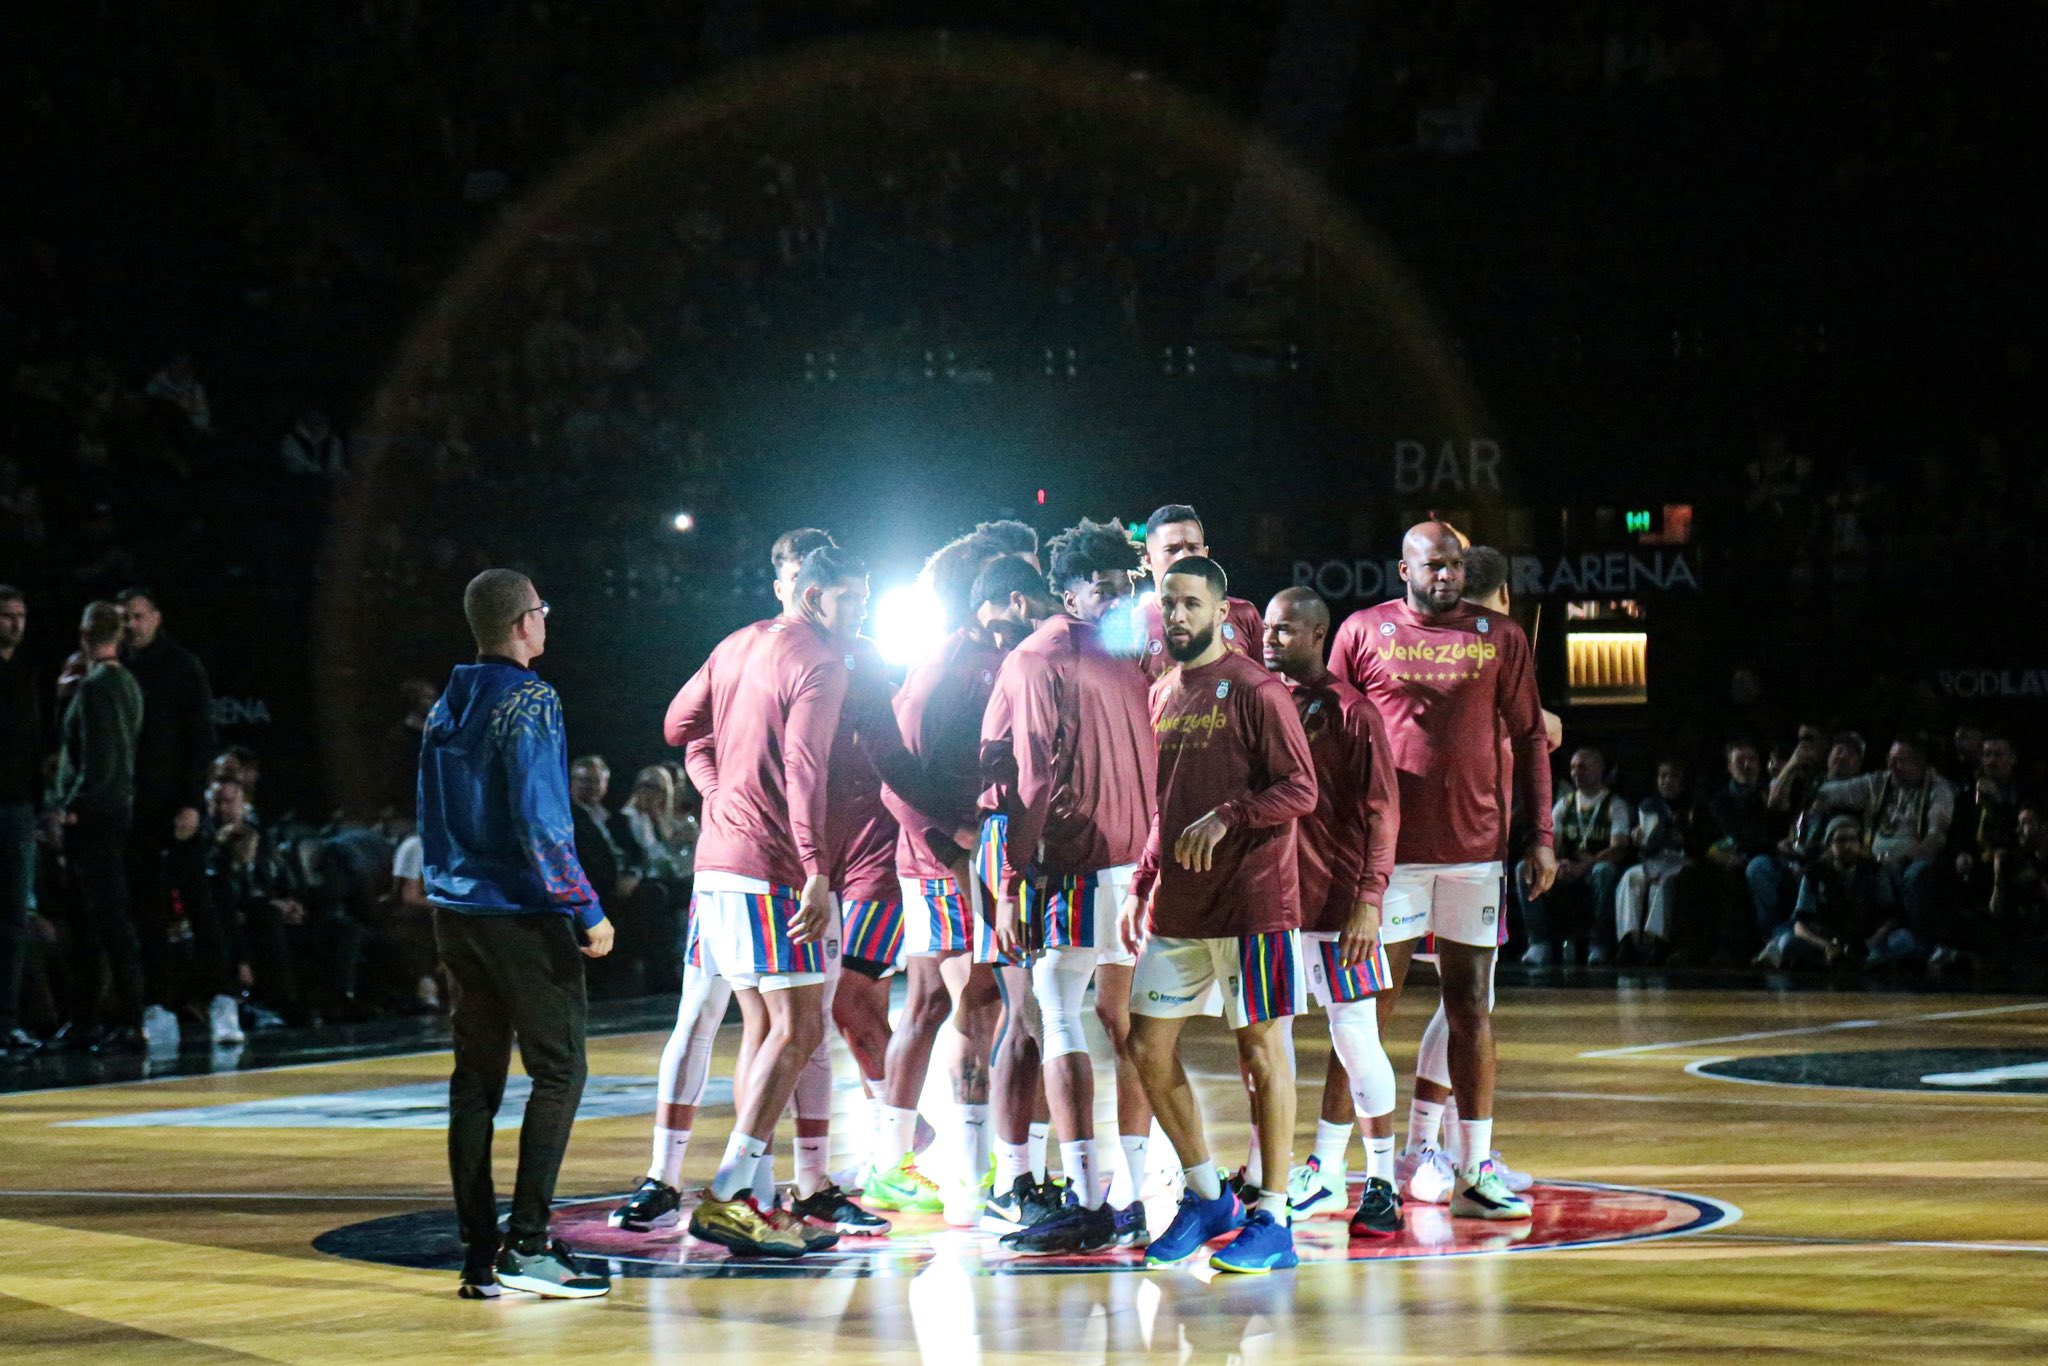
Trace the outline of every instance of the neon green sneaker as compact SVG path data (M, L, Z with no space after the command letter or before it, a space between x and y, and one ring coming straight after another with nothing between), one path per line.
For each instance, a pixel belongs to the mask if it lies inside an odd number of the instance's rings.
M905 1154L894 1166L886 1170L870 1169L861 1183L866 1203L876 1209L915 1213L941 1213L946 1202L938 1185L916 1168L912 1154Z

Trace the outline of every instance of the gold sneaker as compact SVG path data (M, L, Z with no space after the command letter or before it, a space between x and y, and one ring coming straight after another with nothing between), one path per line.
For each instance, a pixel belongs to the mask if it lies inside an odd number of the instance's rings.
M835 1229L813 1225L790 1209L778 1205L764 1212L770 1225L780 1230L791 1231L802 1241L806 1252L824 1251L835 1247L841 1237Z
M803 1234L785 1223L779 1224L762 1211L751 1195L742 1195L731 1200L717 1200L707 1187L691 1216L688 1228L691 1237L726 1247L735 1255L788 1258L800 1256L807 1250Z

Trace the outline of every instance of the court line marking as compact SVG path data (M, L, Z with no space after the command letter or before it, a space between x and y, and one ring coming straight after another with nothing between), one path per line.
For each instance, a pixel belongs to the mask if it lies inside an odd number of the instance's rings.
M392 1203L445 1202L449 1194L444 1191L420 1194L312 1193L111 1191L104 1190L0 1189L0 1198L64 1198L158 1200L283 1201L322 1203L335 1202L383 1202Z
M1833 1238L1829 1237L1746 1233L1721 1234L1710 1230L1704 1236L1735 1242L1825 1246L1847 1248L1888 1248L2048 1254L2048 1243L2018 1243L1928 1240Z
M1821 1100L1799 1101L1764 1101L1746 1097L1698 1092L1677 1092L1659 1095L1579 1091L1498 1089L1495 1095L1524 1099L1578 1100L1644 1104L1761 1105L1773 1108L1880 1108L1874 1103L1848 1103ZM1992 1092L1979 1095L1975 1104L1934 1101L1914 1104L1914 1110L1945 1110L1983 1115L1988 1112L2034 1113L2048 1107L2048 1096L2042 1096L2038 1103L2028 1104L2029 1093ZM1891 1096L1939 1096L1951 1093L1888 1090L1884 1088L1822 1088L1782 1082L1754 1082L1747 1079L1699 1073L1712 1081L1745 1081L1751 1084L1810 1090L1855 1090L1867 1094ZM1730 1060L1726 1057L1702 1060L1685 1069ZM2019 1102L2002 1104L1984 1102Z
M1865 1029L2044 1010L2048 1010L2048 1000L1999 1006L1868 1019L1837 1021L1817 1025L1582 1051L1576 1056L1586 1059L1628 1056L1672 1049L1747 1042L1844 1030Z

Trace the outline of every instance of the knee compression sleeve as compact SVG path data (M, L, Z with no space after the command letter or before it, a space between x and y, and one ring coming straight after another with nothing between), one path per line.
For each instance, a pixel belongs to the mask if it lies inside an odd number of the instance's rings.
M1039 1006L1042 1022L1043 1059L1047 1061L1071 1053L1087 1053L1087 1043L1082 1021L1083 1000L1095 965L1095 951L1056 949L1043 954L1032 967L1033 995Z
M1435 1012L1425 1029L1418 1050L1416 1066L1416 1077L1446 1088L1451 1086L1448 1058L1449 1028L1445 1009L1440 1000Z
M1369 999L1335 1005L1329 1008L1329 1026L1332 1043L1350 1076L1352 1095L1361 1120L1392 1113L1396 1103L1396 1077L1379 1038L1375 1001Z
M685 972L676 1025L664 1047L659 1070L658 1097L662 1104L699 1105L708 1083L712 1047L730 1001L731 990L724 980L692 967Z

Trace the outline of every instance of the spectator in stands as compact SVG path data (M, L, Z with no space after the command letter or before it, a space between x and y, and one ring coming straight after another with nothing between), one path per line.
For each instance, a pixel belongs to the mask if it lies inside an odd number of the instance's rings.
M426 899L424 888L422 837L415 831L400 842L393 855L390 900L394 918L418 920L431 938L431 906ZM430 969L420 976L415 984L416 1000L421 1009L437 1012L443 1007L437 974Z
M1781 819L1790 812L1792 823L1772 857L1753 860L1746 873L1760 928L1767 939L1787 922L1801 875L1824 851L1824 837L1831 811L1817 803L1822 783L1844 781L1861 774L1864 754L1863 739L1851 731L1827 743L1825 768L1817 766L1824 738L1816 727L1802 726L1797 744L1771 785L1767 805Z
M407 821L416 820L419 757L428 715L439 694L437 686L429 680L414 678L401 683L400 694L405 710L386 735L383 746L384 754L385 805L389 813Z
M2002 938L2019 948L2030 949L2029 957L2038 962L2048 947L2048 834L2038 810L2029 806L2016 813L2014 844L1996 859L1989 912Z
M1953 755L1952 771L1955 785L1961 788L1968 787L1974 780L1980 767L1985 733L1984 729L1974 721L1964 721L1955 726L1951 740Z
M1762 762L1757 746L1747 739L1731 741L1725 749L1729 782L1708 801L1715 839L1708 849L1708 858L1727 874L1746 914L1729 918L1759 924L1769 920L1762 937L1766 937L1777 928L1777 873L1770 863L1783 823L1768 808L1767 794L1761 782ZM1717 961L1729 958L1737 942L1755 943L1747 931L1738 932L1724 924L1714 949ZM1769 897L1759 903L1748 871L1758 859L1763 859L1769 875Z
M181 412L194 432L204 434L212 431L211 414L206 389L197 376L190 353L180 351L151 377L144 389L144 396L171 404Z
M1688 797L1685 766L1679 759L1666 759L1658 765L1655 793L1637 805L1634 844L1639 860L1623 872L1616 892L1617 961L1663 963L1673 938L1673 882L1702 856L1711 838L1708 815Z
M584 756L570 766L570 794L578 860L616 928L616 950L591 968L599 989L607 995L635 995L649 977L660 977L662 950L655 940L660 913L649 910L656 898L665 901L657 886L643 886L644 867L639 843L626 820L608 811L604 804L609 790L610 767L600 756Z
M1959 795L1954 829L1957 878L1971 902L1981 904L1988 898L1995 864L2000 854L2016 843L2018 815L2025 804L2017 779L2017 754L2012 739L2000 732L1989 732L1981 739L1981 760L1975 781Z
M36 1051L41 1041L21 1027L20 999L28 940L28 921L35 893L35 838L43 775L43 759L50 749L42 697L43 683L22 645L27 623L27 601L20 589L0 584L0 1057Z
M234 933L238 977L248 990L259 1024L273 1014L283 1022L299 1026L311 1022L303 982L308 971L323 972L328 965L307 937L307 914L293 867L249 820L245 791L233 777L222 777L209 790L209 846L207 864L210 900Z
M635 847L634 859L648 876L674 882L692 877L698 826L695 816L679 809L674 779L668 768L657 764L643 768L636 777L633 792L621 813L623 828Z
M325 413L318 410L310 410L300 416L280 444L280 460L286 472L295 476L310 478L339 479L348 471L345 444L333 430Z
M1941 949L1944 964L1964 945L1953 941L1956 925L1943 917L1939 886L1941 862L1955 814L1956 790L1929 767L1926 744L1915 737L1901 737L1892 744L1885 770L1821 786L1817 801L1831 811L1858 816L1869 848L1892 889L1919 950Z
M69 928L71 982L70 1045L87 1050L143 1051L148 1044L143 1031L143 975L135 924L131 917L124 859L135 796L137 744L146 711L143 693L120 659L123 614L113 603L92 602L81 619L80 644L90 666L66 708L56 782L50 797L50 820L61 835L62 852L75 893ZM102 1030L99 998L103 968L111 980L114 1010L112 1027Z
M235 999L237 985L226 933L207 896L205 847L198 839L207 772L217 747L210 687L204 667L164 629L164 619L153 590L129 587L117 596L126 623L124 661L143 693L145 707L135 766L134 822L129 841L129 886L141 935L148 999L144 1028L155 1040L179 1037L178 1010L189 996L206 999L210 1032L215 1043L242 1043ZM170 947L180 917L191 934L193 981L182 984Z
M1593 747L1577 749L1568 763L1572 789L1557 799L1552 810L1559 875L1551 890L1538 898L1523 897L1524 919L1530 942L1523 961L1530 966L1544 966L1553 961L1563 940L1590 930L1587 966L1604 966L1612 960L1616 897L1622 870L1631 856L1635 821L1627 800L1607 787L1605 755Z
M1861 826L1854 816L1838 815L1830 820L1825 832L1823 856L1802 877L1792 920L1772 937L1756 960L1775 968L1831 967L1852 963L1859 953L1879 954L1887 939L1899 928L1899 911L1892 884L1864 850Z

